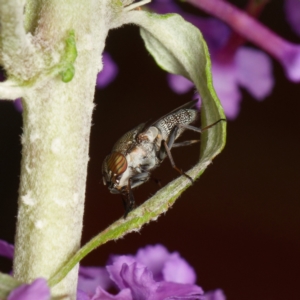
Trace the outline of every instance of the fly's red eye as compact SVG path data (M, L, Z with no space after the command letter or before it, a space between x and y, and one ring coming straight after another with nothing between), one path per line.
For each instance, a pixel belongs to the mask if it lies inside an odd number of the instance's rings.
M124 155L118 152L113 152L109 157L107 161L107 165L109 170L113 173L111 174L116 174L116 176L123 174L126 171L127 167L127 161Z

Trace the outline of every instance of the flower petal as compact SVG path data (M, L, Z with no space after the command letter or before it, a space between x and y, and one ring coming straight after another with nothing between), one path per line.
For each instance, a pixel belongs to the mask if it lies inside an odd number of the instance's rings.
M149 7L159 14L176 13L182 14L182 11L178 5L172 0L154 0L156 1L152 1L149 5Z
M204 295L202 288L198 286L194 285L186 284L181 284L169 282L161 282L155 294L148 299L155 300L161 300L166 299L170 300L172 299L176 300L180 299L185 300L204 300L203 293Z
M108 293L104 290L102 288L98 287L95 294L91 299L92 300L133 300L130 289L123 289L121 292L116 295L112 295Z
M22 99L21 98L17 98L13 103L15 108L18 112L22 113L23 111Z
M179 94L183 94L187 92L192 88L194 87L194 85L191 81L180 75L177 75L168 73L167 77L168 83L170 87L175 93Z
M85 292L85 293L89 295L93 295L95 292L97 287L100 286L104 289L108 289L111 285L112 283L109 277L109 275L106 269L105 268L95 267L86 267L80 266L79 272L78 285L78 289Z
M12 291L9 295L7 299L8 300L32 300L36 299L41 300L46 300L50 299L51 295L50 294L50 290L47 284L47 281L43 278L38 278L30 284L25 284L20 286Z
M292 28L299 36L300 34L300 17L299 19L300 11L300 1L298 0L285 0L285 4L284 8L285 8L286 17Z
M225 295L221 289L216 289L218 290L210 291L206 293L205 294L204 300L226 300L226 296Z
M196 280L196 275L194 270L183 258L182 259L178 253L173 253L165 263L164 269L163 270L164 280L170 282L185 284L195 284Z
M90 300L90 297L84 292L80 290L77 290L77 295L76 300Z
M287 44L285 48L282 52L280 60L284 67L286 72L286 77L287 75L288 79L294 82L299 82L300 80L300 47L299 45Z
M14 251L14 246L6 242L7 241L0 240L0 256L7 257L5 258L13 259Z
M184 18L195 26L200 29L208 45L210 52L212 55L223 47L224 47L228 40L232 32L232 31L226 24L219 20L214 18L209 17L207 18L203 18L189 14L184 13L183 16Z
M109 259L112 261L112 264L107 266L106 268L112 281L115 282L119 289L121 290L127 287L128 286L125 286L123 279L121 275L121 271L123 266L123 264L131 264L135 263L135 259L131 256L127 255L128 256L123 255L125 256L113 256Z
M159 284L154 281L152 274L147 268L137 263L130 264L132 265L123 264L120 274L123 279L124 285L130 289L134 299L138 300L159 299L157 298L152 298Z
M235 119L239 113L240 109L241 94L238 87L236 69L234 64L224 64L220 63L216 60L214 60L212 65L213 83L217 94L221 102L225 112L226 116L230 119Z
M235 57L235 63L237 75L237 79L239 83L249 91L249 93L258 100L261 100L267 96L271 93L274 85L274 80L272 72L272 64L271 60L268 55L261 51L247 47L240 47L237 51Z
M139 249L135 257L136 257L136 261L142 264L148 268L152 273L155 280L155 281L159 281L163 280L163 276L162 272L164 267L165 262L169 259L170 255L170 254L164 246L158 244L158 245L151 246L147 246L143 248Z
M107 52L104 52L103 55L103 67L102 71L98 73L96 83L97 88L103 88L110 84L116 77L118 73L118 67L111 57Z

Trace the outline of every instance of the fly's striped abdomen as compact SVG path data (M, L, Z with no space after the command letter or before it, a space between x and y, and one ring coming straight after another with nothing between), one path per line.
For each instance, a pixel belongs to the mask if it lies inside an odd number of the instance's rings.
M158 121L158 122L152 125L156 127L161 131L162 137L165 140L167 140L174 126L179 125L187 125L191 123L197 119L197 115L198 115L197 111L193 109L181 109L179 110L174 112L166 116ZM175 139L179 137L185 129L181 127L179 129Z

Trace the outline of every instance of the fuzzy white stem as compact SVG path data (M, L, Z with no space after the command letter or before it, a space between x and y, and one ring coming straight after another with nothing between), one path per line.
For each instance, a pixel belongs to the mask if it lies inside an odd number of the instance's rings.
M77 251L80 244L82 225L88 157L89 140L95 83L97 74L100 68L101 60L100 55L103 49L108 30L105 19L110 1L86 0L69 1L53 0L40 0L38 5L34 5L35 0L29 0L28 4L32 9L28 10L27 23L33 28L36 23L34 43L42 45L48 52L58 47L63 49L65 40L70 30L74 30L78 54L75 64L75 75L72 81L64 84L59 77L35 83L34 87L27 90L23 100L24 107L23 120L24 120L22 142L23 146L21 170L21 180L19 194L19 208L17 220L17 227L14 266L14 276L21 281L29 282L38 277L50 278L68 258ZM63 281L54 287L54 295L68 295L68 299L75 299L77 284L77 268L74 268ZM38 22L34 17L39 16Z
M24 22L24 18L23 14L24 10L24 0L0 0L0 9L1 31L1 63L5 68L8 74L14 73L14 75L20 75L22 72L24 77L25 73L25 65L31 65L31 69L35 63L39 60L37 56L33 59L32 53L34 52L34 48L30 40L26 34L23 23Z

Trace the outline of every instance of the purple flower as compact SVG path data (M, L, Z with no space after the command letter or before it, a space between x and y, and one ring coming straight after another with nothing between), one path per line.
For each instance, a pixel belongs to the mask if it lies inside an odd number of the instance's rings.
M253 5L257 6L252 13L250 7L249 9L249 13L246 13L236 7L227 1L217 0L205 0L201 1L193 0L186 0L190 3L210 14L224 21L231 26L238 35L260 47L279 61L285 69L286 75L288 79L294 82L300 82L300 45L291 43L287 41L273 32L250 15L256 16L259 14L260 9L265 6L266 2L256 3L256 5L253 1ZM296 21L299 18L296 12L299 8L295 1L295 0L289 10L294 10ZM234 44L231 39L230 44ZM299 28L295 23L295 27Z
M240 47L232 56L227 58L227 60L219 59L217 53L216 55L212 54L212 69L213 81L216 92L222 103L226 116L231 119L237 118L240 108L240 102L242 98L239 86L245 88L252 96L258 100L262 100L271 93L274 85L274 81L272 73L272 64L270 59L264 52L248 47ZM190 81L179 75L169 74L168 79L170 87L179 94L184 93L191 89L193 86Z
M116 295L109 294L109 293L100 288L97 288L95 295L91 298L89 299L94 300L129 300L133 299L131 293L132 292L128 289L125 289L121 291ZM81 300L81 299L76 298L78 299L76 300ZM85 300L84 297L82 300Z
M78 285L77 300L161 300L165 299L172 300L226 300L222 290L217 290L204 294L202 288L196 285L196 275L193 269L177 252L169 253L166 248L161 245L148 246L139 250L135 256L128 255L118 256L112 256L109 263L106 268L88 267L80 267ZM50 291L45 279L39 278L30 284L24 284L13 290L9 295L8 300L38 300L50 299ZM12 258L14 249L12 245L0 240L0 255ZM120 292L115 295L109 293L108 290L114 285Z
M46 300L50 299L51 295L50 294L50 290L45 279L41 278L38 278L30 284L24 284L18 287L11 292L8 297L7 300Z
M226 300L226 297L221 289L218 289L214 291L211 291L205 294L205 298L203 299L208 300Z
M2 240L0 240L0 256L7 257L5 258L13 259L14 251L14 246Z
M104 282L108 285L105 289L102 284L96 288L95 293L90 299L93 300L107 299L122 300L141 300L145 299L154 300L166 299L205 300L225 300L225 297L205 298L214 295L220 295L219 290L204 295L202 288L196 285L196 275L193 269L177 252L169 253L166 248L161 245L148 246L139 250L135 256L130 255L116 256L111 257L106 268L107 274L103 273L103 269L99 269L102 274ZM107 292L107 288L111 285L107 281L107 275L111 279L111 283L119 290L119 294L113 295ZM81 292L77 294L79 300L87 300L86 295ZM92 279L93 275L88 269L84 274ZM85 291L88 289L81 283L81 289ZM80 270L80 278L82 273Z
M78 285L78 289L88 295L94 295L98 286L105 290L109 288L112 284L110 279L108 273L105 268L97 267L86 267L80 266L79 272Z
M285 0L285 4L284 6L287 20L291 26L291 27L300 37L300 16L299 18L300 12L300 1L298 0Z
M153 274L155 280L159 281L163 280L171 282L181 283L186 284L195 284L196 280L196 275L192 267L176 252L170 254L164 246L160 245L153 246L148 246L139 250L136 255L136 261L148 267L148 268Z
M239 112L240 108L241 95L239 87L240 86L246 89L252 96L258 100L262 100L271 93L274 84L272 72L272 66L270 58L264 52L248 47L240 47L233 55L233 57L228 61L219 60L218 58L213 59L212 64L212 70L214 86L217 94L221 101L227 117L232 119L236 118Z
M17 98L13 103L15 108L18 112L22 113L23 111L22 99L21 98Z
M8 300L45 300L50 299L50 290L47 284L47 281L43 278L38 278L30 284L24 284L19 286L10 293L7 299ZM7 257L5 258L13 259L14 251L14 246L2 240L0 240L0 256Z
M240 87L245 88L256 100L262 100L271 93L274 83L272 72L272 64L270 58L262 51L247 47L236 45L234 45L235 40L231 38L233 33L225 24L218 20L211 18L203 18L183 12L179 7L170 0L156 0L151 7L160 13L173 12L179 13L188 21L200 29L207 43L211 53L213 82L216 92L222 103L225 113L229 119L233 119L237 117L240 109L240 103L242 96L240 91ZM169 74L168 79L169 85L176 93L181 94L186 92L193 88L193 84L190 81L179 75Z
M22 112L23 110L22 106L22 102L21 98L17 98L13 103L15 108L18 112ZM0 74L0 82L3 82L5 79L5 77L3 73L1 71Z
M187 92L191 89L194 88L194 84L191 81L184 77L180 75L176 75L168 73L167 75L168 83L171 89L178 94L183 94Z
M101 72L97 75L96 85L98 89L104 88L112 82L116 77L118 72L118 68L116 64L111 57L107 52L104 52L103 55L103 68Z
M164 267L162 263L163 270L157 270L157 276L163 276L162 280L155 280L154 274L144 265L125 256L119 256L114 258L113 259L113 264L107 267L110 276L120 290L127 290L129 289L132 295L132 300L144 299L155 300L183 298L188 299L203 299L203 290L198 286L193 284L168 281L163 271ZM169 275L169 279L172 280L172 274L167 271L167 275ZM176 281L181 279L175 275ZM190 272L189 267L185 271ZM189 273L188 275L188 281L189 279Z

